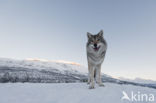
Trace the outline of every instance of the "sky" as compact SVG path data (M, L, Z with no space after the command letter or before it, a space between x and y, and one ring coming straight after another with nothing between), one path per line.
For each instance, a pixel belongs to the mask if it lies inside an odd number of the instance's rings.
M102 72L115 77L120 77L133 78L140 77L140 78L156 80L156 23L156 0L13 0L0 0L0 57L7 58L23 59L30 58L39 58L51 60L63 60L76 62L81 64L87 67L86 48L87 37L86 34L88 32L95 34L99 32L100 30L104 29L104 37L108 44L108 48L104 62L102 66Z

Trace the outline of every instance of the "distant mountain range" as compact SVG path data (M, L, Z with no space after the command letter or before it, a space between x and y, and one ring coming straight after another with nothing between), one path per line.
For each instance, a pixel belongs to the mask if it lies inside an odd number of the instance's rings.
M2 83L11 82L15 83L16 82L20 82L43 83L66 83L83 82L87 82L87 71L88 69L83 66L80 65L80 64L72 62L60 61L51 61L36 59L19 60L3 58L0 58L0 82ZM105 74L102 74L102 81L105 82L117 83L118 84L133 85L146 87L155 88L156 90L156 85L154 82L150 83L144 82L146 83L141 82L137 82L124 79L116 79L112 77Z

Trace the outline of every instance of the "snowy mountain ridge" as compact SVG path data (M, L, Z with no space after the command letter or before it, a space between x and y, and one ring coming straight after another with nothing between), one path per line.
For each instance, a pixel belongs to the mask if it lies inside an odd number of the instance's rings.
M42 69L54 69L54 67L58 69L60 71L70 70L71 71L75 71L75 70L80 72L81 73L87 73L87 71L85 67L77 63L65 61L50 61L42 59L33 59L31 58L23 60L18 60L5 58L1 58L0 61L0 66L16 67L23 67L31 69L31 68Z
M119 77L120 80L128 81L138 83L153 84L156 84L156 81L148 79L146 79L138 78L138 77L134 79L128 79L123 77Z
M33 60L18 60L5 58L1 58L0 61L0 82L37 82L51 83L66 82L74 82L79 81L84 79L81 78L85 78L86 79L87 72L86 68L82 66L72 62L49 61Z

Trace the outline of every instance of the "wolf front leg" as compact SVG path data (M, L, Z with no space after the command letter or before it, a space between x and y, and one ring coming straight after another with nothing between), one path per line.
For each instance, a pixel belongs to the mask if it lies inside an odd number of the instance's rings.
M99 86L104 86L103 82L102 84L101 75L101 65L98 65L96 69L96 80Z
M90 82L91 80L90 84L89 89L94 89L95 88L94 77L94 70L95 68L94 67L90 67Z
M91 80L90 76L91 78L90 74L91 75L90 69L90 65L88 65L88 80L87 84L90 84Z

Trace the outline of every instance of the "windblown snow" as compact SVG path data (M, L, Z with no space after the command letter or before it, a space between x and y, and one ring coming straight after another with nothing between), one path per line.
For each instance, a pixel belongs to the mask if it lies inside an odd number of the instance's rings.
M156 90L151 88L134 86L130 85L122 85L111 83L105 83L105 87L98 87L96 84L96 89L91 89L93 90L88 89L88 85L85 83L54 83L50 84L40 83L1 83L0 86L0 103L156 103L155 99L154 97L154 101L149 101L150 97L149 98L150 94L154 96L156 96ZM124 99L126 100L121 100L121 99L123 96L122 91L126 92L130 99L131 97L131 92L135 92L133 93L137 96L135 98L137 101L133 100L133 102L131 98L131 100ZM146 98L145 97L143 101L138 101L139 100L138 96L140 95L141 96L143 94L147 94L148 97L146 102ZM139 92L140 94L137 93Z

